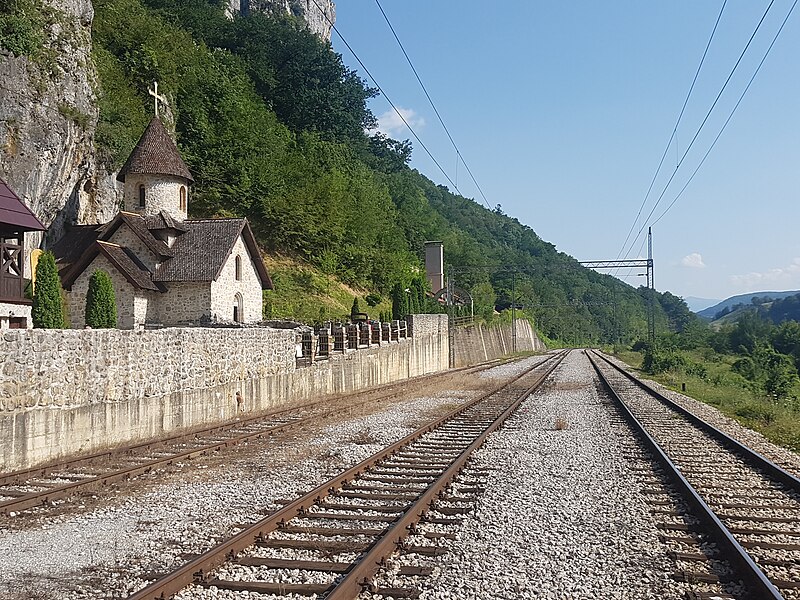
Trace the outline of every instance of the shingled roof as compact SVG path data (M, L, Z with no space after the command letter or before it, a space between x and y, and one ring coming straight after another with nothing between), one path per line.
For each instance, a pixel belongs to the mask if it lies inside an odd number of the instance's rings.
M124 182L128 173L137 174L147 174L170 175L185 179L190 182L194 182L192 176L182 158L173 140L158 117L154 117L142 135L133 151L117 176L117 180Z
M121 246L100 240L95 240L83 253L70 269L62 274L62 283L65 289L70 290L75 281L85 270L99 254L104 255L109 261L125 278L131 285L138 289L163 292L167 291L165 285L152 281L152 275L145 265L128 249Z
M57 243L53 246L52 251L55 256L59 272L63 279L74 264L78 262L87 249L96 242L106 225L73 225Z
M154 277L155 281L164 282L213 281L217 279L240 233L250 253L262 284L262 289L272 289L272 283L264 265L253 234L246 219L213 219L209 220L189 220L182 222L187 231L176 240L171 249L174 254L173 258L162 263L157 269Z
M165 209L154 215L149 215L144 217L144 223L149 230L167 230L171 229L180 232L185 232L186 228L183 223L175 220Z
M272 282L264 265L253 233L246 219L189 220L178 224L183 232L175 241L171 248L153 236L150 230L162 228L168 221L122 212L106 225L73 226L70 230L53 248L64 287L69 289L77 278L101 251L136 288L165 291L164 282L209 282L217 279L240 234L248 249L261 282L262 289L272 289ZM152 274L130 250L106 242L123 223L128 225L163 261Z
M10 188L1 178L0 180L0 230L5 229L9 229L19 231L42 231L46 229L34 214Z

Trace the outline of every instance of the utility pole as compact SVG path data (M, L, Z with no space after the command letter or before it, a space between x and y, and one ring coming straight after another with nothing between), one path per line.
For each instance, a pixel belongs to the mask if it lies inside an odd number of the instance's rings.
M654 273L652 238L652 228L648 227L648 248L647 271L648 292L649 296L648 325L648 339L651 349L655 349L655 296Z

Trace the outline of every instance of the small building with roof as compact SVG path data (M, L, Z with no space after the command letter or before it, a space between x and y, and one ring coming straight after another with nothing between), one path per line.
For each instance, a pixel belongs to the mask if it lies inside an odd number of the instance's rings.
M28 328L32 326L31 317L32 302L25 298L26 277L25 268L27 261L24 249L24 236L27 231L44 231L45 227L3 180L0 178L0 329L15 328Z
M109 273L114 287L120 328L131 328L148 324L170 326L217 322L255 323L262 319L263 290L273 288L252 231L246 219L188 219L189 188L193 179L176 146L157 115L150 123L116 178L123 183L123 210L106 225L75 225L53 248L67 300L71 326L81 328L85 325L84 314L89 279L97 268Z

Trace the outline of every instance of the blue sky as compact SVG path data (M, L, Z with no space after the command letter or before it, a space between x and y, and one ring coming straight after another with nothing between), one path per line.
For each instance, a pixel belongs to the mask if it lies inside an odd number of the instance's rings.
M533 228L539 236L580 260L617 258L662 156L720 10L723 0L572 2L445 0L380 0L488 202ZM800 289L800 7L791 16L753 84L710 155L682 195L653 229L656 287L683 296L721 298L750 291ZM373 0L338 0L336 26L464 195L483 201L456 154ZM766 9L769 0L729 0L678 130L634 233L654 205ZM724 123L794 1L775 0L760 30L649 222L653 221L675 199ZM385 131L397 139L412 138L382 96L370 104ZM438 183L451 185L415 141L412 165ZM335 32L331 41L348 65L367 77ZM630 277L628 283L640 285L644 278ZM638 256L642 238L629 253Z

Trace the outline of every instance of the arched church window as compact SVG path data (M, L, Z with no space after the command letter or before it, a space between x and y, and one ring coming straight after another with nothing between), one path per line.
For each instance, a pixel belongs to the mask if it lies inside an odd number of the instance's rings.
M241 256L237 255L235 259L235 278L237 281L241 280Z
M138 187L138 193L139 207L144 209L145 205L145 187L142 183Z
M233 320L236 322L244 322L243 298L241 294L237 293L234 298L233 313Z
M181 186L179 194L180 194L180 209L183 213L187 211L187 191L185 186Z

